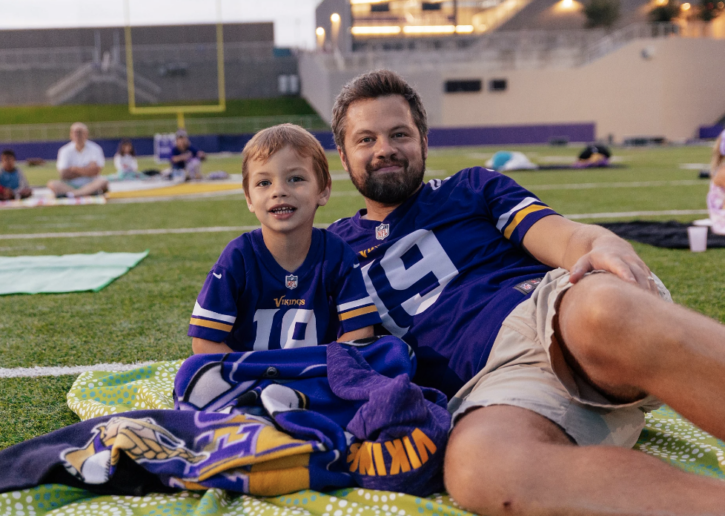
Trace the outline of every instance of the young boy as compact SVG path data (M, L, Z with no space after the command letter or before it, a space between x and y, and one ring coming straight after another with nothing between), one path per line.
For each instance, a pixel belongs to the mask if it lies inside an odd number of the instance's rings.
M192 348L195 353L216 353L301 347L373 336L373 325L381 322L374 303L367 293L355 253L340 239L328 231L312 228L316 209L326 204L330 196L331 182L326 156L319 142L306 130L291 124L283 124L260 131L246 145L242 154L243 182L248 209L261 221L261 229L246 233L229 243L208 275L192 313L188 335L193 337Z
M0 200L8 200L16 198L27 198L33 193L24 175L16 166L16 157L14 151L7 149L0 154L1 167L0 170Z

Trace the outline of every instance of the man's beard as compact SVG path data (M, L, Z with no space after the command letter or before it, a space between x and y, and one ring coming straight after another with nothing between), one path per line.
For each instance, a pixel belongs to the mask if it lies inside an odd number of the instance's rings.
M399 205L411 196L419 187L423 180L425 169L425 162L421 160L420 163L410 164L409 160L402 158L393 158L395 159L381 160L367 163L365 167L365 173L361 178L356 174L349 174L354 185L363 196L373 201L390 206ZM402 171L394 173L380 173L376 170L391 166L401 167Z

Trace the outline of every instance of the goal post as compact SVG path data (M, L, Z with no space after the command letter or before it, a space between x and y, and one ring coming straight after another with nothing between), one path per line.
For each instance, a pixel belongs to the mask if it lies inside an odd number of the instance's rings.
M221 0L216 0L217 21L216 28L216 51L218 75L217 80L218 102L215 106L207 104L166 106L140 106L136 105L133 58L132 31L130 20L130 0L124 0L125 18L125 46L129 113L134 115L153 114L176 114L178 128L185 128L184 114L189 113L213 113L224 112L226 108L223 26L221 12Z

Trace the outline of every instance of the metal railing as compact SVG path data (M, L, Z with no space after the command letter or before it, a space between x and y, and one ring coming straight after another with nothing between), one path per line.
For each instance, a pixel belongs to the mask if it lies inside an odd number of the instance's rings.
M244 134L253 133L267 127L282 123L293 123L313 131L329 130L329 126L317 115L281 115L268 117L186 118L186 128L190 135L215 134ZM146 137L159 133L170 133L176 131L177 123L175 119L123 121L109 122L95 122L87 123L91 139L102 139ZM0 142L5 143L40 141L63 141L68 139L70 124L64 123L49 124L5 125L0 127Z

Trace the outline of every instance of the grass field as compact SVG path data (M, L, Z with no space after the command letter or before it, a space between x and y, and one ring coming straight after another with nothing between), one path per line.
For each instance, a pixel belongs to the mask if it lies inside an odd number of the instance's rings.
M206 274L227 242L238 235L234 233L213 233L64 238L12 239L9 235L55 232L257 225L239 194L221 197L142 204L111 204L100 206L53 207L22 210L3 210L0 215L0 255L9 256L151 250L149 255L140 265L99 293L0 297L0 367L4 368L166 360L183 358L190 353L190 339L186 336L188 319ZM703 146L614 150L628 168L598 171L521 172L511 175L562 214L576 215L609 212L693 210L704 209L707 181L697 181L697 171L680 169L680 164L708 162L710 149ZM65 406L65 395L74 377L0 379L0 449L78 420ZM725 298L722 294L725 250L714 249L697 255L683 250L665 250L637 244L636 249L669 287L676 301L725 322ZM466 167L483 163L495 148L433 149L428 161L429 177L444 177ZM336 180L330 204L319 211L316 222L327 223L352 214L364 204L348 180ZM570 159L579 151L575 148L515 147L539 162ZM220 169L239 173L239 157L211 157L205 170ZM56 174L51 163L44 167L25 170L32 184L42 184ZM332 171L342 171L338 156L329 154ZM689 221L704 215L679 217Z
M83 105L35 106L4 106L0 112L0 125L19 124L32 124L71 123L80 120L89 123L95 122L173 118L173 115L166 114L154 115L131 115L127 104L104 105L100 104ZM247 117L289 115L312 115L316 113L309 104L301 97L277 97L261 99L227 100L227 108L225 112L219 113L188 114L188 118L199 117L207 118L216 117ZM210 101L209 104L216 104L216 101Z

